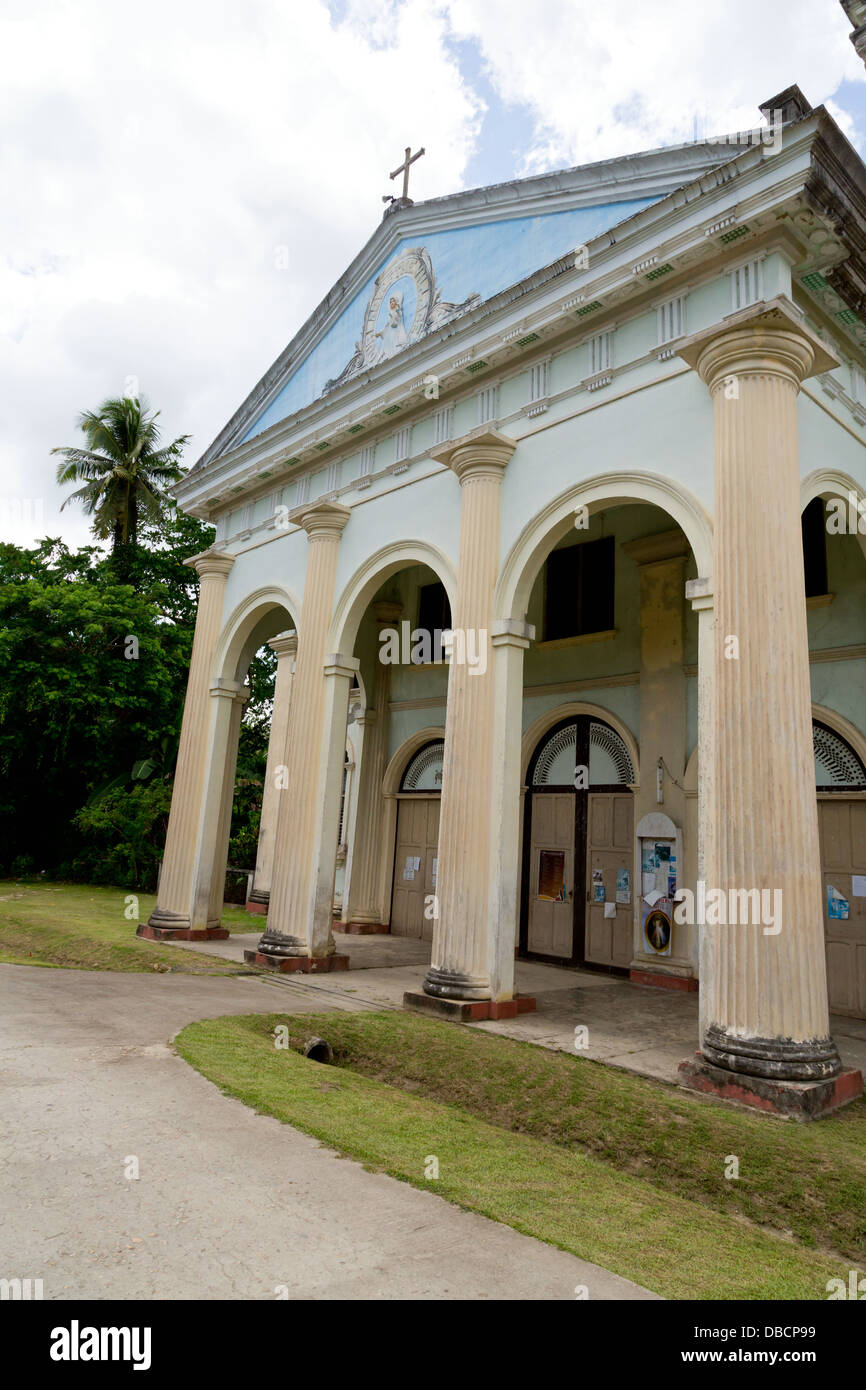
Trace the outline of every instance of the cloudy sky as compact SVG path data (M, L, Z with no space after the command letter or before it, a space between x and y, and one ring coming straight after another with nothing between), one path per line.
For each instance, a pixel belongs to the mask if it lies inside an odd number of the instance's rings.
M72 545L89 540L88 523L75 505L61 512L50 447L76 442L76 413L120 392L131 375L160 411L165 436L193 435L185 461L194 462L374 230L405 144L428 151L413 168L411 194L418 200L518 176L756 125L758 103L796 81L814 106L824 102L862 155L866 154L866 73L848 40L849 26L838 0L785 0L784 5L729 0L722 6L696 6L693 0L643 0L639 5L570 0L345 0L152 0L140 7L104 0L4 0L0 17L0 190L0 538L27 544L40 535L61 535Z

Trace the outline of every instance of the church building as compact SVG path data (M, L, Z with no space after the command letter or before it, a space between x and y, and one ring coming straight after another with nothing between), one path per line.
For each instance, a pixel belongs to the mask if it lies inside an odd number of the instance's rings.
M413 203L407 150L402 188L365 246L176 490L181 508L217 527L213 548L190 561L200 576L200 597L158 904L142 933L163 939L219 936L238 740L249 661L268 642L278 663L258 856L249 907L267 914L255 960L282 969L341 969L333 927L429 940L431 965L408 1006L456 1018L506 1017L532 1004L519 993L522 960L617 973L658 989L700 991L700 1036L680 1072L685 1084L788 1114L819 1115L860 1093L860 1073L841 1067L829 1013L866 1017L866 169L829 114L793 87L764 103L755 129Z

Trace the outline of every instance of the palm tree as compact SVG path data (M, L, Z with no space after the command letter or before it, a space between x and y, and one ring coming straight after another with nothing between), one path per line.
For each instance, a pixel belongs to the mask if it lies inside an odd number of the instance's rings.
M136 545L139 515L154 523L161 521L166 507L165 487L184 476L179 457L190 436L184 435L159 448L158 412L149 413L147 400L127 396L105 400L96 412L84 412L77 422L86 439L87 448L61 447L50 451L63 457L57 469L58 483L83 482L83 486L68 496L62 505L80 499L87 514L93 517L92 529L98 539L112 538L112 554L119 559L124 547Z

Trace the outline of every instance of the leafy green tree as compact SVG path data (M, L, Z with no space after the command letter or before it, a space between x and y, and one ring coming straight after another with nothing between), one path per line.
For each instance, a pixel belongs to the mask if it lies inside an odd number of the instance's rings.
M57 447L50 452L62 456L57 471L58 483L83 483L62 505L74 500L81 501L87 515L91 516L94 535L102 541L111 537L113 557L126 578L129 556L125 548L136 549L140 518L152 526L164 520L167 501L164 489L184 475L179 459L190 436L182 436L160 448L159 412L150 412L146 401L125 397L105 399L96 411L84 411L77 422L86 439L86 447Z
M197 606L198 574L182 561L212 545L214 530L169 503L161 522L142 521L139 545L130 557L129 583L121 583L115 564L94 545L72 551L58 539L45 539L28 550L0 543L0 873L44 872L48 875L153 889L164 839ZM242 726L235 794L231 863L247 868L254 865L276 661L269 648L262 649L250 666L251 696Z

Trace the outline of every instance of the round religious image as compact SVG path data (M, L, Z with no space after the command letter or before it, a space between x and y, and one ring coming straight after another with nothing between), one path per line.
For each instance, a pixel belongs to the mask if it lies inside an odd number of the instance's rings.
M660 910L654 910L647 917L644 928L646 940L652 949L658 952L664 952L670 943L671 929L671 924L669 916Z
M408 274L402 276L391 285L385 294L377 315L374 333L384 356L388 357L409 343L409 334L413 326L417 301L417 287L413 278Z

